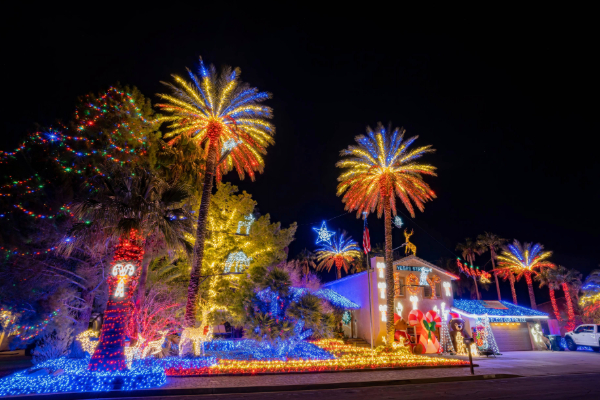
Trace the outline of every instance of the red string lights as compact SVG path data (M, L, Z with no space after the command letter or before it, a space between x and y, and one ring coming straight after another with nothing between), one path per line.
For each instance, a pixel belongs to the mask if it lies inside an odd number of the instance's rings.
M121 237L115 252L111 274L107 280L109 287L109 297L98 345L88 367L90 371L101 371L110 372L127 370L127 365L124 351L125 341L125 336L128 320L133 309L133 303L131 299L136 287L139 276L138 269L143 257L144 251L140 245L141 241L138 237L136 231L132 230L128 237Z

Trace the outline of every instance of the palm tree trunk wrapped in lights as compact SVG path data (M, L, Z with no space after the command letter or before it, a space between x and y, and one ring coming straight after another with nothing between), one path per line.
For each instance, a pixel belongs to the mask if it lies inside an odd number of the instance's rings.
M193 252L192 269L189 282L185 318L185 327L191 327L195 325L199 291L199 283L204 255L208 211L212 194L213 178L220 182L223 175L235 168L242 180L246 173L254 180L255 171L263 172L264 162L262 155L266 154L266 147L273 143L274 128L267 120L272 117L272 110L260 103L272 96L266 92L260 92L239 80L241 70L237 68L224 67L219 75L214 66L206 67L200 57L199 68L200 77L188 70L192 82L186 81L178 76L174 76L176 84L164 83L173 90L173 95L159 95L166 103L157 105L161 110L170 114L161 120L171 122L170 129L164 138L174 138L168 143L175 146L180 139L191 138L198 144L198 151L204 153L206 160L206 167L200 209L198 214L196 238Z
M377 212L379 219L385 212L386 296L387 309L386 342L390 346L394 340L393 314L394 310L394 291L391 224L392 215L396 216L396 198L397 196L412 216L415 217L413 203L420 211L424 211L424 203L436 197L435 193L423 179L423 175L435 175L435 167L415 161L423 155L435 151L429 146L423 146L412 150L408 148L418 137L404 139L405 130L401 128L392 129L391 124L387 129L379 122L375 130L367 126L367 134L354 137L357 145L350 146L341 152L341 156L345 156L336 165L344 170L338 179L338 196L343 195L342 201L346 204L346 210L357 211L357 219L364 213Z
M499 284L498 273L496 269L495 259L497 258L496 250L498 250L507 240L502 238L493 233L486 232L482 235L478 235L477 240L477 244L482 247L486 248L490 251L491 259L495 280L498 298L498 301L501 301L501 293Z

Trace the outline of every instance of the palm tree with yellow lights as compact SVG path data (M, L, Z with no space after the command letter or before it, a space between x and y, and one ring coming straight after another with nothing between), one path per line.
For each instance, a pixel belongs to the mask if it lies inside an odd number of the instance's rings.
M342 150L340 154L343 158L335 165L346 170L338 177L337 196L343 195L342 200L346 205L346 210L357 211L357 218L363 214L377 211L379 219L384 214L385 222L385 268L387 312L386 316L387 344L394 343L394 289L392 249L392 216L397 214L396 198L398 198L411 215L415 217L414 206L423 212L424 203L436 197L435 193L423 179L423 175L435 175L435 167L415 161L425 154L435 151L428 145L409 150L418 135L404 140L405 128L392 129L390 124L387 129L379 122L375 130L367 126L367 134L354 137L357 145L349 146L346 150Z
M341 270L343 267L347 274L351 265L356 259L360 259L361 254L357 242L353 241L351 236L346 237L347 233L344 231L337 239L333 238L333 244L327 244L318 249L316 253L317 261L320 263L316 266L318 271L326 269L328 273L335 264L337 272L337 279L341 279Z
M542 245L538 243L537 244L527 243L522 244L516 239L513 243L502 247L502 253L497 256L498 264L498 269L507 271L507 273L515 273L517 282L524 276L526 280L528 288L531 305L533 309L537 310L537 306L533 289L533 285L532 276L536 275L544 268L555 268L557 267L547 259L552 255L552 251L545 251Z
M223 67L219 75L214 66L206 67L200 57L198 76L188 69L191 82L173 74L175 84L162 82L172 90L173 95L159 94L164 103L156 105L168 115L160 119L169 123L170 131L165 135L165 139L170 139L169 144L175 144L184 138L192 138L197 144L198 150L205 160L205 167L200 207L197 222L196 234L185 316L185 325L190 328L195 322L200 278L204 252L208 211L211 197L214 177L219 182L226 173L235 169L242 180L247 173L253 181L256 171L263 173L265 149L273 142L274 126L267 121L273 116L271 108L260 104L272 96L266 92L261 92L240 81L240 68Z

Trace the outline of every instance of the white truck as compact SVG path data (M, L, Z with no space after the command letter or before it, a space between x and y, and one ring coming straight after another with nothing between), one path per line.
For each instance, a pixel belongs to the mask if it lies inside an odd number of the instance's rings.
M578 346L584 346L591 347L595 352L600 352L600 325L592 324L585 324L579 326L572 331L565 334L566 343L569 350L576 351Z

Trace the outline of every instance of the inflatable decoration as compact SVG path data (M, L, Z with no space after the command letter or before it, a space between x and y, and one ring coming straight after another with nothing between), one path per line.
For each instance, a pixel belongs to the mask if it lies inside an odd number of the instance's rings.
M436 327L441 327L441 317L434 311L429 311L424 315L420 310L412 310L409 314L409 325L414 326L418 337L418 341L417 343L422 345L425 353L436 353L440 352L440 344L438 339L435 334L436 330Z

